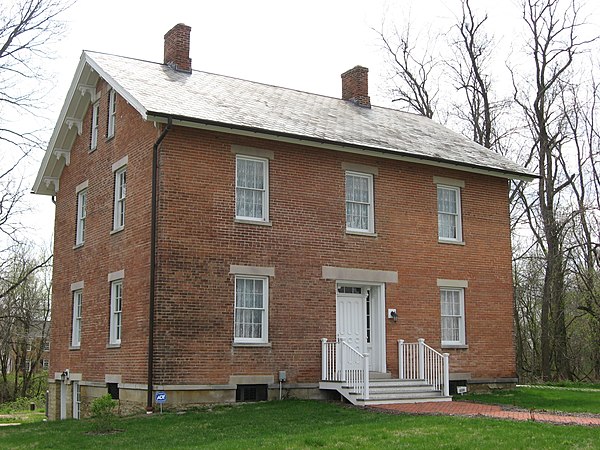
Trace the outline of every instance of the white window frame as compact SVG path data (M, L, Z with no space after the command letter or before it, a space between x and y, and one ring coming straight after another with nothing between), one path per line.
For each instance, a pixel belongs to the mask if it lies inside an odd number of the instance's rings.
M268 329L269 307L268 309L269 301L269 278L265 276L235 275L234 292L234 312L233 316L234 336L234 343L251 344L264 344L268 343ZM237 290L238 282L241 280L259 280L263 282L263 297L262 320L262 335L260 338L236 337L236 319L238 307ZM251 308L242 308L246 310Z
M44 370L48 370L49 368L49 360L47 359L42 359L42 369Z
M79 381L73 381L72 384L73 393L72 391L73 409L73 419L80 419L81 403L81 385Z
M108 109L107 132L107 138L111 138L115 135L116 121L116 92L114 89L110 89L108 97Z
M235 218L239 220L259 222L269 222L269 160L266 158L257 157L238 154L236 157L235 184ZM263 190L251 188L238 185L238 173L240 161L247 161L260 162L263 166ZM240 199L239 193L240 189L253 190L262 192L262 215L259 217L238 215L238 203Z
M461 190L460 186L456 186L441 184L437 184L437 193L436 197L438 213L438 238L440 241L451 242L463 242L462 223L462 213ZM443 191L449 191L455 193L456 203L456 212L454 213L440 210L439 203L440 193ZM443 215L454 217L454 224L456 228L456 237L445 237L441 235L440 217Z
M122 336L122 313L123 291L123 279L119 279L111 282L110 309L110 318L109 341L110 345L120 345Z
M123 229L125 225L126 202L127 184L127 165L123 165L114 171L114 197L113 220L113 231L118 231Z
M87 205L87 188L85 188L80 190L77 194L77 212L76 235L76 246L83 245L85 241L85 228L87 212L86 213Z
M345 197L346 232L367 233L375 233L374 218L374 189L373 176L372 174L353 171L345 171L345 191L344 189ZM368 180L368 190L369 198L367 203L362 202L350 201L347 199L348 177L363 178ZM367 228L354 228L350 226L348 219L348 203L366 204L368 207L368 221Z
M100 105L98 100L92 106L92 120L91 125L90 148L90 152L96 149L98 144L99 122L99 115Z
M441 346L462 346L466 345L465 317L464 296L465 289L461 287L440 286L440 326ZM460 315L444 315L442 307L443 295L448 292L458 292L459 296ZM443 323L444 317L453 317L459 319L459 339L454 341L448 340L444 340Z
M78 289L72 291L72 325L71 348L79 348L81 343L81 336L82 314L83 293L83 289Z

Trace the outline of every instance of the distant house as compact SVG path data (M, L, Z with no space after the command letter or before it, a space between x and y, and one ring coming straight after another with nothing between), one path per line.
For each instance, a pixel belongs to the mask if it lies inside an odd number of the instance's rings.
M0 349L0 363L5 369L7 374L11 374L16 371L25 372L38 372L49 369L50 342L49 341L50 327L51 321L35 320L29 330L24 330L16 325L10 328L11 332L2 342Z
M508 204L509 179L532 179L527 170L424 117L370 105L367 68L358 66L342 74L342 99L329 97L193 70L189 56L190 28L180 23L165 35L164 63L84 51L33 187L36 193L56 197L50 397L50 418L78 417L93 398L110 391L123 412L154 408L156 391L167 392L166 407L278 397L280 384L285 395L324 399L339 391L352 403L445 400L455 384L482 386L511 384L516 381L512 310L511 257Z

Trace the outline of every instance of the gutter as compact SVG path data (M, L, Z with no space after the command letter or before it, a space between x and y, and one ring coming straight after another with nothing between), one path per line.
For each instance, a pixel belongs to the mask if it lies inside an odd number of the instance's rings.
M532 181L540 176L526 171L522 172L478 165L473 163L459 162L438 157L410 153L386 148L372 147L357 144L338 141L271 130L256 127L232 124L202 119L193 118L185 116L168 114L152 111L147 111L146 116L147 120L165 118L171 121L176 121L184 127L186 122L212 127L220 128L224 130L236 130L256 135L256 137L264 137L269 136L281 139L290 139L302 142L309 142L321 145L327 145L357 150L363 152L367 151L387 155L433 163L439 163L452 166L456 169L467 168L487 172L490 174L497 174L512 179L522 179L526 181Z
M152 180L151 184L152 188L151 205L151 238L150 261L150 279L148 337L147 374L147 403L146 410L149 415L153 412L153 367L154 345L155 294L156 266L157 216L158 197L157 193L158 185L158 151L160 145L172 127L172 119L169 115L167 124L153 146L152 169Z

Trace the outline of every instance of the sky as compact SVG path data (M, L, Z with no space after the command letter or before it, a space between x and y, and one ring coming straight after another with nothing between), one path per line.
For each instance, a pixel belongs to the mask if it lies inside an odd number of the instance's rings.
M300 1L270 0L218 0L214 1L154 0L79 0L62 17L67 26L67 31L61 42L54 46L56 56L44 66L52 75L55 85L46 100L50 107L42 113L46 117L49 137L62 105L83 49L163 62L163 35L178 22L191 26L191 56L193 69L200 70L336 97L341 95L340 74L356 65L368 66L371 102L376 105L394 107L390 101L384 56L375 29L395 24L401 28L409 17L414 31L441 33L448 31L454 18L459 12L459 0L307 0ZM475 11L487 12L499 47L511 45L521 22L518 8L513 0L471 0ZM34 213L27 219L37 240L50 242L53 228L53 206L49 197L32 195L28 199ZM43 154L40 150L26 166L26 176L32 186Z

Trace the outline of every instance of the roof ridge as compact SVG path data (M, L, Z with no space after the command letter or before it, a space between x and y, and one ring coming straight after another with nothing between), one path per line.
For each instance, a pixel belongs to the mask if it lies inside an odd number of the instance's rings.
M312 92L305 90L258 81L248 79L199 69L194 69L192 66L192 74L195 72L245 82L290 91L296 92L309 95L312 95L339 101L347 104L350 101L344 100L340 97ZM82 50L87 53L92 53L143 62L151 64L155 64L161 66L166 66L166 64L154 61L138 58L126 56L105 52L89 50ZM425 119L433 120L420 114L389 107L372 104L370 109L380 109L398 112L399 113L417 117L421 117Z

